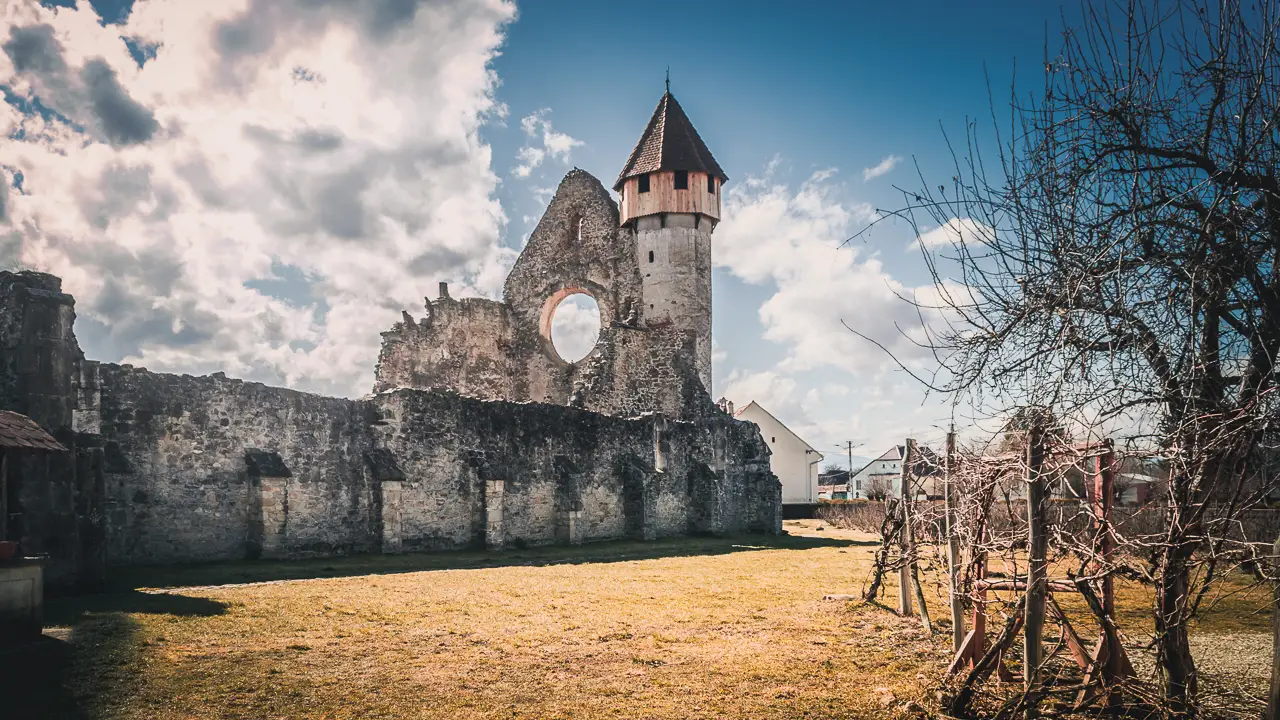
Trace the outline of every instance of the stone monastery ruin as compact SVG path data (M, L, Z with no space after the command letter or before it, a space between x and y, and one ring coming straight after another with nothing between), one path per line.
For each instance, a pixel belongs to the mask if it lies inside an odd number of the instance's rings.
M11 458L8 464L8 535L27 555L46 554L48 584L62 587L99 581L110 566L556 543L708 533L781 531L780 487L756 425L734 419L715 406L709 395L711 364L711 234L720 217L723 172L672 95L666 93L614 185L620 206L595 177L576 169L565 177L506 281L503 301L450 298L444 283L419 320L406 314L384 337L373 395L360 399L331 398L214 375L195 377L85 360L73 332L74 302L56 277L36 272L0 273L0 407L30 415L71 452ZM595 349L577 364L561 360L549 338L556 305L574 293L586 293L598 302L602 325Z

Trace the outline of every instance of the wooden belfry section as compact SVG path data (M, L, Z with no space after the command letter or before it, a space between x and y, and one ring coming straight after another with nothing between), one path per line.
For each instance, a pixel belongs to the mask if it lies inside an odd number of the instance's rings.
M1047 492L1042 474L1045 458L1043 437L1034 430L1028 434L1025 470L1028 490L1028 579L987 579L987 558L982 546L986 538L985 527L978 527L973 558L975 600L968 632L963 632L964 618L955 610L957 648L947 674L967 673L951 705L952 711L967 707L978 684L995 672L1002 682L1015 679L1004 663L1004 655L1013 645L1020 631L1024 636L1023 679L1028 695L1036 693L1043 659L1043 628L1047 613L1060 625L1065 645L1085 676L1075 703L1076 709L1099 702L1106 708L1119 703L1119 685L1135 675L1116 628L1114 589L1109 571L1116 545L1110 521L1114 495L1115 456L1111 440L1070 448L1091 463L1091 482L1087 483L1094 535L1094 559L1089 574L1099 578L1100 592L1093 590L1089 577L1055 578L1047 577ZM1099 640L1090 651L1054 598L1053 592L1076 592L1081 594L1100 623ZM987 639L987 591L1022 592L1003 628L993 639ZM954 562L951 569L952 598L959 597ZM984 508L978 523L983 524L987 515Z

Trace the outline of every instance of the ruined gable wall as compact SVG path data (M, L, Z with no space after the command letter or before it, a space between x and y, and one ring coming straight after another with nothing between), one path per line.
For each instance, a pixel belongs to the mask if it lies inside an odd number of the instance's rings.
M565 176L505 282L503 302L443 299L429 304L430 317L414 324L407 319L385 334L374 391L403 387L451 389L475 397L565 404L604 413L631 416L645 412L659 412L676 417L701 414L710 373L710 289L701 266L710 264L709 226L661 230L672 236L650 264L632 228L620 228L617 205L602 184L587 172L576 169ZM600 308L601 329L596 345L587 357L572 365L559 357L550 339L551 321L558 303L575 293L591 294ZM697 285L693 300L671 288ZM690 372L704 386L701 394L686 383ZM646 301L646 286L654 296Z
M575 170L564 178L504 284L504 298L515 319L515 351L528 379L528 399L558 404L576 403L606 412L610 409L590 400L601 396L618 374L615 348L634 324L633 303L638 303L639 279L628 244L633 238L618 228L618 208L600 182L585 171ZM600 307L601 330L595 347L584 360L571 365L560 358L550 340L551 319L557 304L577 291L591 295Z

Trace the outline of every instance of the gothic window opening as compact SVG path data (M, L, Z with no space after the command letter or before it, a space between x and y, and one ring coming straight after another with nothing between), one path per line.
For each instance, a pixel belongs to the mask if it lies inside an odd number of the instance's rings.
M674 171L674 189L679 190L687 190L689 186L688 184L689 178L688 171Z

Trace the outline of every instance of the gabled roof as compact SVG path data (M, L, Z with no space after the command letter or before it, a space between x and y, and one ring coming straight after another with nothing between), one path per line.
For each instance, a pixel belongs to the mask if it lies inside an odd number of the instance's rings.
M720 167L673 95L667 92L662 97L649 122L623 168L614 187L615 191L620 189L627 178L653 172L669 170L679 170L703 172L719 178L722 185L728 178Z
M754 407L758 409L774 421L785 430L790 433L810 450L822 457L822 454L814 448L802 438L755 401L753 400L745 406L737 410L734 414L735 418L739 417L748 409Z
M934 474L940 472L942 464L938 455L929 447L917 444L916 449L918 456L915 461L913 470L917 475ZM905 454L905 445L895 445L881 455L861 466L853 475L857 476L876 462L891 461L901 461ZM886 473L870 473L877 475Z
M29 417L12 411L0 411L0 450L28 450L50 452L66 451L66 449Z

